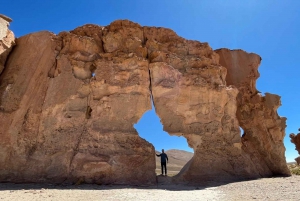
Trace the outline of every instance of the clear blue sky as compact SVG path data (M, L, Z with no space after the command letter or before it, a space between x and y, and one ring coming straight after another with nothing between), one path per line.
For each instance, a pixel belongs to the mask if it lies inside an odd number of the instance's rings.
M63 0L42 1L38 0L13 0L2 3L0 12L14 19L10 27L17 37L36 31L47 30L57 33L64 30L71 30L84 24L91 23L102 25L107 25L111 22L118 19L128 19L144 26L157 26L171 28L179 35L185 38L209 43L213 49L224 47L232 49L241 49L259 54L263 60L259 69L261 76L257 82L258 91L279 94L282 98L282 105L279 110L279 115L288 117L285 141L287 161L292 161L298 155L293 144L291 144L288 135L296 131L300 126L299 118L300 114L300 97L299 93L300 85L300 73L298 61L300 50L300 0L294 0L277 1L271 0L213 0L180 0L87 0L83 1L75 0L71 1ZM152 110L145 114L136 127L142 137L153 143L157 150L174 148L179 149L189 150L185 139L177 137L170 137L164 132L158 118Z

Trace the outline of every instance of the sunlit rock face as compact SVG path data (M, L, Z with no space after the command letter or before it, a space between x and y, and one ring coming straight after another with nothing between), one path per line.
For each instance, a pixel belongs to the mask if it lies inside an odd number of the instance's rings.
M290 172L287 167L285 157L285 149L283 141L285 135L286 121L286 117L280 117L277 113L277 108L281 105L280 96L274 94L266 93L264 97L256 88L256 81L259 76L258 70L261 60L260 56L252 53L247 53L242 50L236 50L220 49L215 51L220 55L220 64L227 68L228 74L226 78L227 85L233 85L237 87L239 91L237 98L237 117L240 125L244 131L242 138L242 148L253 163L255 167L255 172L262 176L285 175L290 175Z
M239 66L234 66L221 50L215 52L205 43L183 39L171 30L163 28L144 27L126 20L113 22L109 26L85 25L69 32L62 32L57 35L49 32L40 32L27 35L18 39L16 46L5 63L5 70L0 77L0 181L21 182L82 182L104 184L152 184L156 183L155 172L155 153L153 145L141 138L133 127L147 110L151 109L151 97L165 130L172 135L185 136L196 154L175 179L180 182L228 181L262 177L289 173L285 164L283 140L284 134L285 119L278 117L276 110L280 103L278 96L272 95L260 96L253 87L257 78L257 68L260 62L255 60L256 56L249 58L253 65L255 79L248 80L249 71L245 70L245 74L232 75L231 66L242 69L248 65L248 60L242 60ZM241 138L239 125L245 130L246 134ZM245 110L250 113L244 115ZM247 111L244 107L252 109Z
M5 62L7 58L7 57L15 44L15 39L14 35L12 31L7 28L9 28L9 24L12 20L10 18L0 14L0 74L1 74L4 68Z

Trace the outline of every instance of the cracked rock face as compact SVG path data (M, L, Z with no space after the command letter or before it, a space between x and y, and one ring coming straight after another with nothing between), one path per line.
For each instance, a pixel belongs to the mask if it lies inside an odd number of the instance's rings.
M256 93L255 82L258 76L257 69L261 59L246 53L238 54L238 58L244 58L237 67L231 63L230 56L235 51L223 50L213 51L207 43L186 40L178 36L171 30L163 28L143 27L135 23L125 20L116 21L105 27L94 25L85 25L69 32L62 32L57 35L47 32L40 32L27 35L18 39L16 46L6 63L5 70L0 77L0 125L4 125L0 131L0 181L21 182L82 182L104 184L154 184L156 180L155 175L155 153L153 145L141 138L133 127L147 110L151 109L151 96L152 96L156 112L160 118L165 130L171 134L186 137L190 146L194 149L194 156L174 180L193 182L218 181L228 181L278 175L289 175L287 167L282 164L285 160L283 143L285 119L278 116L276 111L280 104L279 96L268 94L264 97ZM232 68L241 68L244 72L236 75ZM241 139L239 125L246 131ZM249 66L247 62L252 64L251 69L243 68Z
M15 38L13 32L8 29L9 25L9 22L13 21L9 18L5 16L0 14L0 76L2 72L3 71L6 59L15 44Z

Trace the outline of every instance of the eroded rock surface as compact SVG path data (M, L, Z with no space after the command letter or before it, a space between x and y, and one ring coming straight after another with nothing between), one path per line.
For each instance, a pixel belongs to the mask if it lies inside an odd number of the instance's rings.
M14 35L12 31L8 29L9 25L9 24L12 20L10 18L0 14L0 76L3 70L7 57L15 44L15 39Z
M165 131L171 134L186 137L190 146L194 149L194 156L177 177L176 181L198 182L215 181L226 181L290 174L284 164L284 147L282 142L284 135L285 119L278 117L276 110L280 103L279 96L268 94L264 97L257 94L255 83L258 76L257 71L260 59L257 55L251 56L245 53L236 56L249 59L241 61L237 67L225 56L232 54L231 50L221 55L223 50L215 52L205 43L183 39L171 30L163 28L143 27L135 23L125 20L116 21L105 27L94 25L85 25L69 32L62 32L58 35L48 32L40 32L27 35L18 39L16 47L10 55L0 79L0 125L4 125L0 131L0 181L21 182L81 182L105 184L155 184L155 153L153 145L139 137L133 126L147 110L151 109L151 95ZM236 76L231 67L243 69ZM245 130L246 134L241 138L239 125ZM252 64L251 69L244 69L248 61Z
M225 82L226 72L226 68L222 67L218 62L218 56L207 44L175 37L173 32L166 30L160 30L166 33L160 34L162 38L156 38L160 45L151 47L148 53L150 57L151 86L155 108L164 126L164 130L171 134L186 137L190 146L194 149L194 156L179 175L177 180L199 181L216 180L229 180L238 175L243 174L248 177L247 172L238 165L242 150L238 122L236 118L236 96L238 92L237 88L227 87ZM145 45L153 43L150 36ZM149 34L155 32L153 31L145 32L146 38ZM180 48L174 48L175 45Z
M103 30L109 32L110 27L105 28L93 25L87 25L69 32L62 32L57 36L48 32L41 32L27 35L18 39L17 44L7 63L7 69L1 78L1 102L0 124L4 126L1 132L0 180L4 181L33 182L42 182L46 181L57 182L74 182L78 181L103 184L108 183L120 184L124 183L137 184L147 184L155 182L155 152L152 145L139 137L133 126L147 110L151 109L149 85L150 85L148 63L146 59L120 51L104 53L101 45L102 35Z
M257 172L262 176L283 175L291 175L287 167L285 157L285 149L283 141L285 135L286 121L286 117L280 117L277 113L277 108L281 105L280 96L274 94L266 93L264 97L256 88L256 80L259 76L258 70L261 60L260 56L252 53L247 53L242 50L236 50L220 49L215 51L220 55L220 64L227 68L228 74L226 78L227 85L233 85L237 87L239 91L237 98L237 116L240 126L244 131L242 138L242 148L253 163Z

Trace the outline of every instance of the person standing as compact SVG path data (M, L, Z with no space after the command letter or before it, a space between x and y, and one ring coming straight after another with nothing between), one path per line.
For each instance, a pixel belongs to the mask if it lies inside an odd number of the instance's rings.
M167 169L166 164L168 161L168 157L166 153L164 153L164 149L162 149L162 153L160 154L156 154L157 157L161 157L161 166L162 176L164 171L165 173L165 177L167 174ZM165 171L162 170L164 169Z

